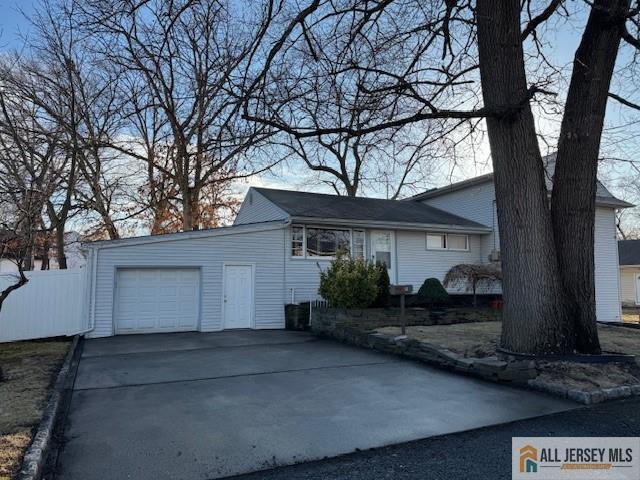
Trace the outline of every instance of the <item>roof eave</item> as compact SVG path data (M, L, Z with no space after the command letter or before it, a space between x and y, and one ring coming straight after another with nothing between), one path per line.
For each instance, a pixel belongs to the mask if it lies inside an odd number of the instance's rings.
M287 226L291 222L287 219L264 222L235 225L204 230L198 230L160 235L152 235L126 238L114 240L108 240L89 242L83 242L80 247L86 250L91 250L148 244L174 241L198 239L219 236L281 229Z
M598 197L596 200L596 206L615 208L630 208L635 207L635 205L620 199L614 198L616 197L609 198Z
M452 232L482 234L488 234L492 232L491 227L479 227L451 224L414 223L410 222L397 222L336 218L326 218L295 216L291 216L292 223L300 223L324 225L348 226L356 226L366 228L385 228L405 230L428 230L447 233Z

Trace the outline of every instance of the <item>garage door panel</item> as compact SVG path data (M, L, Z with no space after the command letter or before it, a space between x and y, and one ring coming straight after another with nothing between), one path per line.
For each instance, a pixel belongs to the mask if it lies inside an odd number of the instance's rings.
M200 288L199 287L199 269L154 268L152 269L118 269L117 274L117 283L115 303L115 323L116 333L148 333L197 330L198 325Z

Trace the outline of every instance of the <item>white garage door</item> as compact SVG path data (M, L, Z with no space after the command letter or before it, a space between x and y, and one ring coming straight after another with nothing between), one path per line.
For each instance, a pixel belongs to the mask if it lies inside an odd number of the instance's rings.
M198 329L199 296L199 269L163 268L145 268L143 269L117 269L117 277L115 307L115 328L117 334L192 331Z

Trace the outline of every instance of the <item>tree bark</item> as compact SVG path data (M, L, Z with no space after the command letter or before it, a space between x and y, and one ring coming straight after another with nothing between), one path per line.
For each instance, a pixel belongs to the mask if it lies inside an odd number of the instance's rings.
M571 80L568 92L559 140L552 197L552 215L556 248L565 289L570 294L576 339L576 349L583 353L600 354L596 317L595 300L594 236L598 156L610 84L624 27L624 14L629 6L629 0L597 0L592 7L589 18L574 60Z
M62 225L57 226L55 230L56 236L56 257L59 269L67 269L67 261L65 253L65 244L64 231L65 227L63 223Z
M524 63L520 26L520 0L477 0L479 62L484 103L488 110L502 113L487 117L487 126L493 162L496 196L503 263L504 318L501 341L502 348L525 353L564 353L573 351L574 339L569 318L569 307L562 283L556 254L542 160L537 141L535 126L530 106Z

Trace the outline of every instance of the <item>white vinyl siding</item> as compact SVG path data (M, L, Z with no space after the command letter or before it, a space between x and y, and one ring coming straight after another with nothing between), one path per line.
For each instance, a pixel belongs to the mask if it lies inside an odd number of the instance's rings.
M284 220L290 217L286 212L259 193L253 189L249 190L234 221L234 225L267 222L265 221Z
M197 238L187 238L131 245L123 244L117 246L102 248L93 253L98 255L95 299L95 329L90 334L91 338L107 336L114 334L114 291L116 270L124 268L198 268L201 273L201 302L199 318L200 331L217 331L222 329L222 298L223 262L255 263L255 325L256 329L269 328L284 328L284 260L285 246L284 242L285 228L251 232L244 230L235 233Z
M615 222L615 210L611 208L597 207L595 217L594 242L595 281L596 299L596 314L598 321L607 322L616 322L621 321L621 317L619 289L619 273L618 252Z
M411 284L416 292L420 287L425 279L433 277L443 281L448 270L455 265L463 263L481 263L481 235L468 235L469 250L465 251L443 249L439 250L425 249L425 232L414 231L396 231L397 271L399 284ZM449 289L450 293L463 293L456 289Z
M622 267L620 270L620 297L623 306L635 306L638 302L638 294L636 284L636 279L639 274L640 276L640 268L634 268Z
M492 228L492 234L481 236L481 258L483 262L488 261L489 254L495 249L499 249L499 237L496 212L495 207L495 192L492 180L487 182L449 193L445 193L436 197L422 200L423 203L477 222Z

